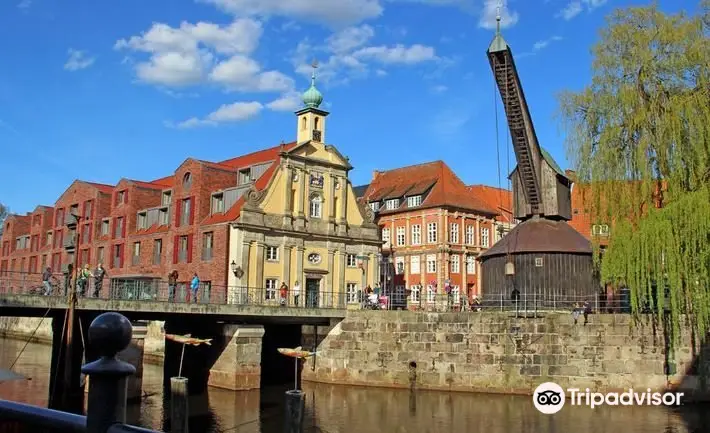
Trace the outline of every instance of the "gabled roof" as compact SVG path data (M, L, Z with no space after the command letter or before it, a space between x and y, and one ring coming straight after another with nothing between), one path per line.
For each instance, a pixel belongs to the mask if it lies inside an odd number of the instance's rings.
M80 181L92 186L99 190L100 192L108 194L112 194L114 186L106 184L92 182Z
M417 209L421 208L444 207L465 210L497 216L498 212L471 193L468 188L442 160L404 167L382 172L377 172L363 197L364 201L378 201L416 195L425 195L421 204ZM407 209L407 203L403 202L397 210L380 210L380 214L396 213Z
M359 199L359 198L363 197L367 190L370 185L366 184L367 185L362 185L353 187L353 191L355 195L355 197Z
M280 145L254 152L230 159L219 162L219 164L225 166L233 168L242 168L257 164L275 160L279 155L280 152L285 151L289 151L297 145L296 141L289 143L284 143Z
M513 223L512 208L512 192L509 190L486 185L478 184L480 185L470 185L468 188L474 196L481 200L490 207L497 210L499 213L498 220L502 222L509 223Z

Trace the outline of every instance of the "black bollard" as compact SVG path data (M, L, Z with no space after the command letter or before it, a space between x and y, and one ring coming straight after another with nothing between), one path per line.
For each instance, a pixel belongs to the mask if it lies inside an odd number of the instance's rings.
M285 392L285 416L284 431L287 433L301 433L304 415L305 401L305 394L300 390L290 390Z
M188 433L189 404L188 383L188 379L184 377L171 377L170 381L171 387L170 413L171 415L171 433Z

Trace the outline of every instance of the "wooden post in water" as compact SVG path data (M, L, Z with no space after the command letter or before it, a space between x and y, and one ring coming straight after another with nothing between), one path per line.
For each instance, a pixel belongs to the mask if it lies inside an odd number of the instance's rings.
M305 404L305 396L301 390L294 389L285 392L285 421L284 429L285 433L301 433L303 421Z
M171 433L188 433L188 419L189 415L188 394L188 379L184 377L170 377L171 393L170 407L171 425Z

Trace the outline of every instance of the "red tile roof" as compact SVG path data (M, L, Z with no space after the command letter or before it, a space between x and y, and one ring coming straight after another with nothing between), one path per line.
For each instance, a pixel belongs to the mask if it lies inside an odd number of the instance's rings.
M112 194L114 186L110 185L92 182L85 182L88 184L98 189L100 192L108 194Z
M419 208L444 207L465 210L493 215L499 214L496 210L471 193L468 188L442 160L430 162L376 173L363 197L364 201L376 201L394 198L401 198L408 195L418 195L427 192ZM396 213L408 209L405 201L397 210L380 210L380 214Z
M296 141L280 145L230 159L219 162L219 164L233 168L239 168L249 166L258 163L262 163L276 159L281 151L288 151L297 145Z
M500 214L496 219L501 222L509 223L513 223L512 206L512 191L506 189L483 185L471 185L467 188L473 193L472 194L492 208L497 210Z

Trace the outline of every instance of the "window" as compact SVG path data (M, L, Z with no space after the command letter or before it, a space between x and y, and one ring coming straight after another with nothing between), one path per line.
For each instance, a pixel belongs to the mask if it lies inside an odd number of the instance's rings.
M122 191L117 192L116 196L116 200L115 205L117 206L122 204L125 203L127 198L125 189Z
M436 288L433 286L429 285L428 284L426 293L427 299L427 303L433 303L435 302L436 294Z
M398 208L399 206L399 199L388 199L387 201L386 199L385 206L386 210L393 210Z
M142 211L137 214L137 229L139 230L146 229L147 227L147 213L146 211Z
M113 248L112 260L111 264L113 268L121 268L123 265L123 246L122 244L120 245L114 245Z
M276 298L276 294L278 286L278 280L273 278L267 278L265 282L265 299L268 300L275 300Z
M187 235L178 237L178 262L181 263L187 262L188 260L189 239Z
M322 199L320 196L316 195L311 198L310 203L310 217L315 218L321 218L322 212Z
M453 255L450 257L451 269L451 273L460 273L460 256L458 255Z
M354 254L347 254L346 257L346 263L347 267L351 267L353 268L357 266L357 262L356 255Z
M484 248L489 246L489 229L487 228L481 228L481 244Z
M466 272L469 274L475 274L476 272L476 264L475 257L473 256L467 255L465 261L466 259Z
M358 299L357 284L352 282L348 282L347 284L346 282L346 290L347 302L350 303L357 303Z
M64 224L64 210L62 209L58 209L56 215L55 227L56 226L63 226Z
M541 257L536 257L534 261L535 267L542 267L543 265L543 258Z
M116 238L120 238L123 236L124 218L120 217L116 219L115 224L115 228L114 237Z
M139 242L134 242L133 245L133 251L131 263L134 267L140 264L140 259L141 243Z
M43 271L46 269L47 265L47 255L45 254L46 255L42 255L41 260L41 270Z
M162 239L156 239L155 241L154 239L153 254L153 264L158 266L161 262L162 254Z
M267 246L266 249L266 260L269 261L277 261L279 260L278 255L278 247L274 246Z
M475 240L474 239L474 229L473 225L466 225L466 234L465 243L469 245L473 245Z
M427 243L436 243L437 241L437 223L428 223L427 226Z
M211 260L213 256L213 232L204 232L202 239L202 260L205 261Z
M450 228L450 243L457 244L459 243L459 226L457 223L453 223Z
M63 244L63 235L62 230L57 230L56 229L55 234L53 241L53 248L61 248Z
M100 232L101 236L105 236L109 234L109 231L110 223L109 219L103 219L101 223L101 230Z
M239 171L239 176L238 174L239 180L239 185L243 185L251 182L251 172L250 168L246 168Z
M82 231L81 238L81 242L84 243L90 243L91 241L92 224L90 223L84 225Z
M410 238L411 245L420 245L421 243L421 226L418 224L411 226L411 240Z
M397 246L404 246L405 244L405 238L406 228L402 226L396 228L396 232Z
M382 239L383 243L387 246L389 246L390 238L390 232L389 228L383 228L382 231Z
M420 274L420 257L418 256L411 256L410 259L410 274Z
M45 245L47 246L51 246L53 242L53 233L52 231L48 231L46 234L46 240Z
M97 250L97 255L96 260L97 258L97 263L99 263L103 264L104 258L104 247L98 247Z
M182 185L184 189L188 189L191 187L192 181L192 177L190 172L188 172L183 175L182 184Z
M453 303L454 304L460 304L460 287L457 285L451 287L451 295Z
M181 201L181 208L179 226L185 226L190 224L191 214L191 199L188 198Z
M421 293L421 286L417 285L415 285L410 287L410 302L413 303L419 303L421 298L420 299Z
M609 234L609 226L605 224L596 224L592 226L592 234L598 236L608 236Z
M369 205L370 209L374 212L378 212L380 203L378 202L370 202Z
M85 219L91 219L92 215L93 206L93 202L91 200L84 202L84 204L83 215Z
M421 205L421 195L416 195L407 198L407 206L410 207L416 207Z
M220 213L224 212L224 194L222 193L217 193L212 195L211 213Z
M168 208L161 208L159 211L159 225L161 226L165 226L169 224L169 212Z
M428 255L426 261L427 273L436 273L437 271L436 255L431 254L433 255Z
M302 117L301 128L302 130L306 130L307 128L307 119L304 115L304 117Z
M162 192L161 201L161 205L164 206L169 206L172 202L172 192L169 190Z
M401 275L404 274L405 270L405 261L404 257L400 256L395 258L395 271L397 275Z

